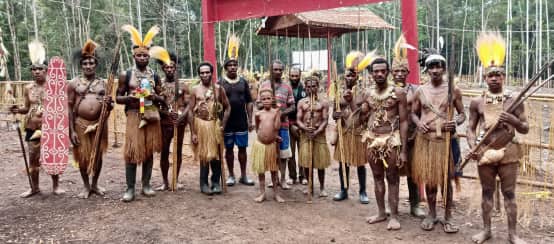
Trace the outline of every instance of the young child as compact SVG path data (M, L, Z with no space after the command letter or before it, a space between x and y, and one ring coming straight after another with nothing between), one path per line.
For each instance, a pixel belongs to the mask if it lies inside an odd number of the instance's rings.
M270 171L273 185L278 185L278 178L277 174L279 169L278 160L279 153L278 150L278 143L282 139L278 136L278 132L281 123L280 118L280 110L277 108L273 108L273 91L270 89L262 89L259 94L263 107L263 109L256 112L255 117L257 137L252 147L251 156L252 154L252 169L259 177L260 195L253 200L257 202L263 202L265 199L265 172ZM278 187L273 187L274 193L274 198L277 202L282 203L286 201L279 195Z

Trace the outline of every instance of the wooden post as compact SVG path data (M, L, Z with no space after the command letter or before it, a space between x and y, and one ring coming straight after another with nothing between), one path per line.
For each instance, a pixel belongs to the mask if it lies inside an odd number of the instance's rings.
M416 1L410 0L402 0L401 11L402 9L402 30L406 38L407 43L418 49L418 38L417 15L417 5ZM407 81L412 84L419 84L419 65L417 61L418 59L418 51L408 49L408 58L409 68L410 72L407 78Z

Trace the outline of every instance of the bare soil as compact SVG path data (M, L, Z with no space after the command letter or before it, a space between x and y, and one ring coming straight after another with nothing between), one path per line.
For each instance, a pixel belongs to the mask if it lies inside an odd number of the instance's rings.
M419 226L421 220L409 216L408 196L405 178L401 179L400 221L402 229L394 232L386 230L386 222L370 225L365 222L366 217L377 213L371 176L368 169L368 185L369 205L360 205L357 199L358 184L356 176L351 179L350 199L342 202L334 202L331 196L339 190L337 163L333 163L326 173L326 185L330 196L326 198L316 198L313 204L307 204L302 185L296 185L284 194L287 203L279 204L272 200L259 204L252 200L258 193L258 187L238 185L229 188L228 194L217 196L205 196L198 191L198 165L192 162L191 151L186 147L183 170L179 181L185 185L185 189L177 192L158 192L155 197L149 198L139 195L133 203L123 203L120 199L125 188L124 164L122 160L122 148L110 148L104 159L104 166L99 183L108 190L104 198L94 195L85 201L76 197L83 186L78 170L70 165L61 179L61 186L67 191L64 195L58 196L51 194L51 179L42 171L40 178L41 194L27 199L18 198L18 194L28 189L21 152L16 132L3 127L0 134L2 163L0 170L0 185L5 187L0 193L0 243L453 243L471 243L471 235L477 233L482 225L479 213L480 189L478 181L462 180L463 191L456 196L455 222L461 226L458 234L445 234L440 224L432 231L423 231ZM551 224L541 225L532 223L528 228L519 228L520 235L530 243L554 243L554 228ZM494 237L489 243L505 243L507 235L504 214L493 219ZM155 187L161 183L159 167L156 161L152 182ZM544 213L553 213L553 204L542 204ZM267 196L272 196L270 189Z

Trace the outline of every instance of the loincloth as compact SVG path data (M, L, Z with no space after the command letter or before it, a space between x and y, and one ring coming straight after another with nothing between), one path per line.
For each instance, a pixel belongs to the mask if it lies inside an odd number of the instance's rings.
M73 145L73 155L75 160L78 164L80 168L87 168L87 173L89 174L94 173L92 168L92 164L88 163L92 160L91 157L94 150L94 141L96 130L85 134L85 132L88 126L95 125L99 121L91 121L84 119L80 117L76 117L74 129L77 134L79 142L78 146ZM103 154L107 148L108 142L108 130L106 122L103 132L101 136L100 150L98 153L98 157L102 157Z
M478 164L479 166L487 164L504 164L519 163L523 155L523 150L521 145L517 142L512 141L502 148L497 150L493 149L489 149L484 152Z
M369 158L373 159L373 163L380 163L382 162L386 169L388 165L387 159L390 159L392 153L396 155L396 159L398 160L399 151L401 146L401 142L399 130L396 130L390 133L382 134L377 134L369 130L364 133L362 140L367 146L368 153L371 157ZM392 163L397 163L395 162L389 162Z
M362 141L362 135L355 133L351 130L346 130L348 131L343 132L343 138L344 148L338 139L334 151L334 159L341 162L340 154L341 146L342 148L344 154L343 158L345 159L345 163L349 165L357 167L365 165L367 162L367 149L365 145Z
M219 145L222 145L223 141L222 134L219 124L217 120L204 120L194 116L194 130L198 138L198 143L193 145L193 149L195 157L195 160L199 160L201 164L205 165L209 163L210 161L219 159L218 150Z
M444 184L445 172L447 169L448 178L453 174L453 163L452 154L448 152L452 148L446 148L446 140L420 133L417 133L415 140L411 168L411 176L416 183L421 184L425 184L432 187L441 186ZM444 162L446 154L450 156L448 162Z
M327 168L330 164L330 152L327 144L326 139L325 133L320 133L311 141L305 133L301 133L300 136L299 162L299 165L306 168L309 168L311 163L313 162L312 167L318 169L323 169ZM310 150L310 140L312 143L312 150ZM313 160L312 160L311 156L313 155Z
M278 159L279 154L278 153L278 143L264 144L257 139L256 139L252 145L251 154L251 163L252 171L257 174L262 174L268 171L275 172L279 170Z
M162 141L160 121L149 121L148 124L141 128L139 126L141 118L140 117L138 111L132 110L126 111L126 130L125 135L124 158L127 163L140 164L144 161L151 158L155 152L160 152L162 147Z

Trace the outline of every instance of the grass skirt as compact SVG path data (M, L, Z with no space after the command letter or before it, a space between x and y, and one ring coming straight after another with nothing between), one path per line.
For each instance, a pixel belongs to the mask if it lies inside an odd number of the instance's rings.
M126 163L139 164L148 159L156 152L160 152L162 147L162 141L160 121L149 121L147 125L141 128L138 128L141 120L138 111L127 111L126 116L127 114L125 138L124 155Z
M193 149L195 157L195 160L199 160L202 165L207 165L210 161L219 159L218 150L218 146L223 144L223 137L221 132L219 128L219 123L215 120L203 120L196 117L194 119L194 130L198 138L198 143L193 145Z
M265 144L261 143L257 138L252 146L251 153L251 163L252 171L256 174L262 174L268 171L275 172L279 170L278 159L279 154L278 153L278 143Z
M87 127L95 124L99 121L91 121L84 119L80 117L75 117L75 127L74 129L77 134L79 142L80 142L79 146L73 146L73 153L75 161L77 162L80 168L86 168L89 175L93 174L93 164L90 164L92 154L94 150L94 141L96 130L89 133L85 134ZM101 135L100 150L97 156L101 157L107 148L108 142L108 133L107 122Z
M421 184L425 184L432 187L443 186L444 184L445 173L452 174L453 165L452 154L448 154L445 143L445 139L441 138L430 138L426 135L419 133L416 134L415 143L413 151L413 158L411 168L412 170L411 175L414 182ZM450 155L448 162L444 162L445 155ZM448 168L449 172L445 172Z
M367 150L365 145L362 141L362 135L354 134L351 129L347 131L343 132L344 150L343 148L344 158L346 159L345 163L352 166L356 167L363 166L367 163ZM335 147L334 156L334 160L341 162L340 161L340 148L342 146L337 138L337 143Z
M330 164L330 152L327 145L325 133L321 133L312 140L313 147L312 151L313 155L313 168L319 169L323 169L327 168ZM311 163L310 146L310 141L305 133L301 133L300 138L299 161L299 165L303 167L309 168Z

